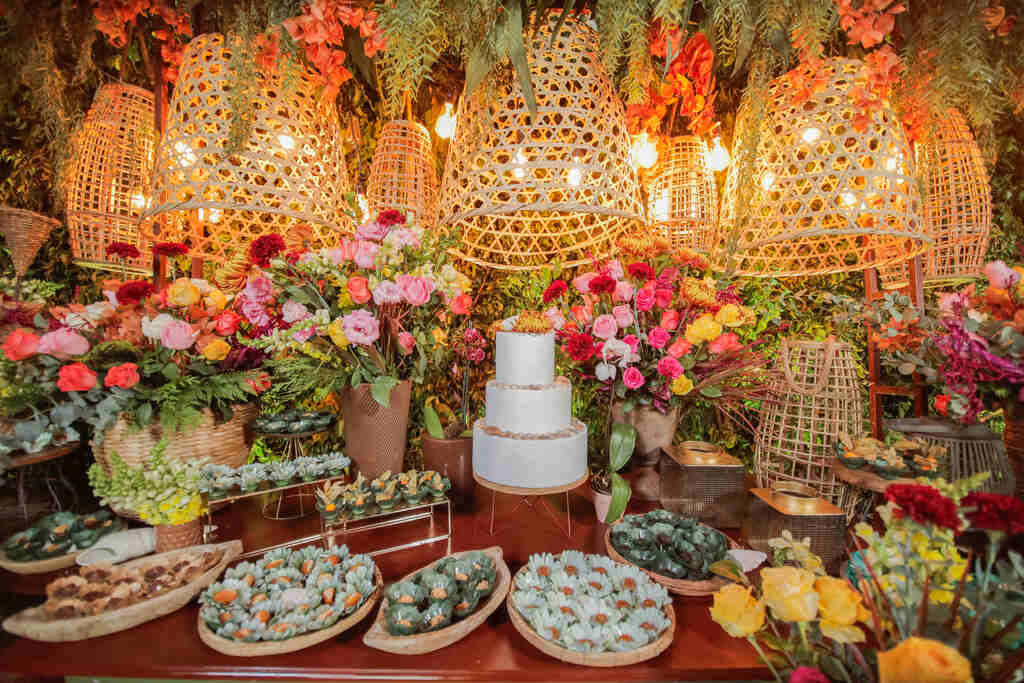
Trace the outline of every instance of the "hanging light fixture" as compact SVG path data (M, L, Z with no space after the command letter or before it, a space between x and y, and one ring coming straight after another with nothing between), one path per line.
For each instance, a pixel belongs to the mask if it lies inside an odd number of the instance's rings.
M447 140L451 138L454 134L457 126L457 118L452 109L452 104L449 102L445 102L442 114L438 118L435 124L435 131L440 138Z
M528 57L538 113L530 115L517 78L489 98L482 88L466 96L449 152L442 184L440 224L460 228L462 243L456 250L460 257L477 264L508 270L529 270L543 267L558 259L567 267L609 254L622 230L641 227L643 213L636 174L630 163L630 143L623 110L598 54L596 33L581 20L570 14L553 37L557 16L529 38Z
M715 172L719 172L725 169L730 164L730 157L729 152L723 147L720 136L716 136L713 141L711 150L708 155L708 165L711 170Z
M100 87L78 133L69 166L67 200L67 217L72 255L78 265L110 270L121 270L122 259L106 255L106 246L114 242L128 243L139 248L143 256L125 261L126 268L139 272L150 272L151 260L146 254L148 245L140 239L140 216L151 203L150 186L157 135L154 125L154 97L152 92L133 86L113 82Z
M630 150L631 162L634 168L650 169L657 163L658 157L658 148L654 141L650 140L648 133L643 132L633 137L633 143Z
M401 211L411 220L415 220L426 226L433 226L435 219L437 192L437 182L429 130L417 122L409 120L392 120L383 126L372 161L367 186L367 196L369 212L372 217L384 210L393 209Z
M666 157L658 166L650 183L648 193L648 219L654 229L669 239L675 247L684 247L704 251L709 249L717 217L717 192L714 175L710 166L707 146L701 138L694 136L682 136L669 139L666 151Z
M196 37L188 44L170 105L166 131L157 153L154 177L154 202L144 215L159 218L163 224L156 240L189 242L192 255L217 263L228 263L238 249L246 249L251 240L268 233L288 234L301 225L310 227L309 247L334 243L341 233L352 231L351 220L344 211L344 197L349 188L336 112L331 102L320 99L317 79L310 71L301 71L293 77L258 75L252 100L253 119L248 136L236 150L229 147L232 120L231 93L236 77L231 67L232 45L220 34L207 34Z

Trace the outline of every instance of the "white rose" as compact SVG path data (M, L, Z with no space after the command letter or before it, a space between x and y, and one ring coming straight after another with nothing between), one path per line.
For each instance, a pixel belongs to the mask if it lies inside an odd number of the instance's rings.
M90 326L89 318L85 314L73 312L64 316L61 321L64 326L78 330L86 328Z
M165 313L161 313L154 318L144 317L141 323L142 334L149 339L159 339L164 328L169 324L175 320L171 315Z
M595 368L595 374L597 379L603 382L615 379L617 372L616 366L611 364L602 362L597 364Z
M636 359L629 345L623 340L616 338L611 338L605 342L602 348L602 356L607 362L608 360L615 361L621 367L625 367Z
M114 308L108 301L100 301L87 306L85 311L86 315L90 322L96 322L109 313L113 312Z

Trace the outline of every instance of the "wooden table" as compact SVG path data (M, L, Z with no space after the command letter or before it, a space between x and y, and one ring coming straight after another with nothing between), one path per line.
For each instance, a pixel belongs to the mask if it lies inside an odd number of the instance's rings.
M204 646L196 630L197 608L194 604L168 616L121 633L76 643L48 644L5 636L0 643L0 671L34 677L86 676L90 677L333 680L561 681L769 680L770 674L746 641L730 637L709 617L710 598L674 598L678 627L671 649L649 662L615 669L584 668L563 663L538 652L516 632L503 608L462 641L434 653L412 656L391 655L362 645L362 638L372 621L371 617L333 641L291 654L249 659L227 657ZM487 532L491 495L477 495L474 512L453 514L454 551L501 545L511 571L516 572L534 552L558 552L568 547L604 555L604 526L596 522L592 504L575 492L569 497L574 531L570 540L547 520L521 509L521 524L511 525L494 537ZM314 518L276 522L261 517L259 498L237 503L213 516L224 538L241 536L248 546L270 545L276 538L314 533L319 521ZM387 582L415 570L438 558L444 550L443 542L376 557ZM409 533L400 528L382 530L375 540L368 534L355 535L349 545L356 553L402 541L391 534ZM508 513L516 500L499 496L499 513ZM642 511L650 505L633 505L630 511Z

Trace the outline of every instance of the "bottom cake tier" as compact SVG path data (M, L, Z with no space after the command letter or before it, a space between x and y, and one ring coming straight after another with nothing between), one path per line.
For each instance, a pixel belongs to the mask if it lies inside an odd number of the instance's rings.
M567 485L584 477L587 472L587 425L574 419L571 427L563 432L541 435L522 435L506 433L489 426L481 419L474 424L473 439L473 470L479 477L504 486L540 489Z

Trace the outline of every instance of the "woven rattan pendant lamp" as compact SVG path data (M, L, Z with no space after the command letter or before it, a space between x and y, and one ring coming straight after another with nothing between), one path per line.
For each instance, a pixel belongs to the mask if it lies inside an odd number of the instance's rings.
M854 271L906 259L924 250L930 241L925 233L920 198L907 141L893 111L886 106L865 113L849 97L854 85L867 86L864 64L859 60L834 58L824 62L819 73L826 81L825 87L802 100L798 95L803 86L784 76L769 85L754 166L753 196L739 196L737 182L727 183L714 260L722 268L728 256L723 247L731 231L736 202L749 202L749 218L736 236L736 274L756 276L794 276ZM854 119L862 112L868 115L867 129L858 131Z
M335 243L341 232L351 231L351 221L343 210L344 197L349 188L336 112L331 103L321 98L317 79L309 70L268 76L257 70L251 103L253 120L248 136L238 148L230 148L229 138L232 125L232 89L239 85L231 67L232 47L221 34L207 34L196 37L188 44L170 106L165 132L157 153L154 177L154 203L145 215L162 218L163 225L155 240L189 242L192 255L216 263L228 263L236 250L248 248L250 241L269 232L287 235L295 226L308 225L313 234L312 246Z
M648 189L648 220L654 229L670 240L674 246L706 251L710 248L717 219L718 201L714 174L708 163L708 151L706 143L697 136L678 136L670 139Z
M371 217L384 210L397 209L424 226L433 226L436 217L437 183L430 134L422 124L411 120L392 120L383 125L371 166L366 191Z
M113 82L105 85L98 90L77 138L69 175L67 198L67 219L73 257L78 265L120 271L121 259L106 255L106 246L113 242L129 243L140 248L143 254L139 259L127 259L125 265L132 270L147 273L151 268L151 260L146 253L148 245L140 239L140 216L150 200L153 163L157 134L154 125L154 99L152 91Z
M558 259L570 266L609 254L622 230L641 227L643 212L636 175L629 161L629 141L622 107L598 55L596 34L579 18L568 16L553 38L557 16L527 39L530 72L537 103L537 115L530 115L517 79L498 85L496 95L483 86L464 99L458 127L451 143L442 184L440 224L460 228L463 238L457 253L469 262L506 270L527 270L543 267Z
M915 147L918 172L925 193L923 207L926 229L934 240L933 248L926 253L923 264L923 280L926 285L937 286L980 275L989 241L992 221L991 192L982 154L962 114L957 109L949 109L945 116L937 118L936 129L930 138ZM883 287L898 288L906 286L909 280L906 262L901 262L879 269Z

